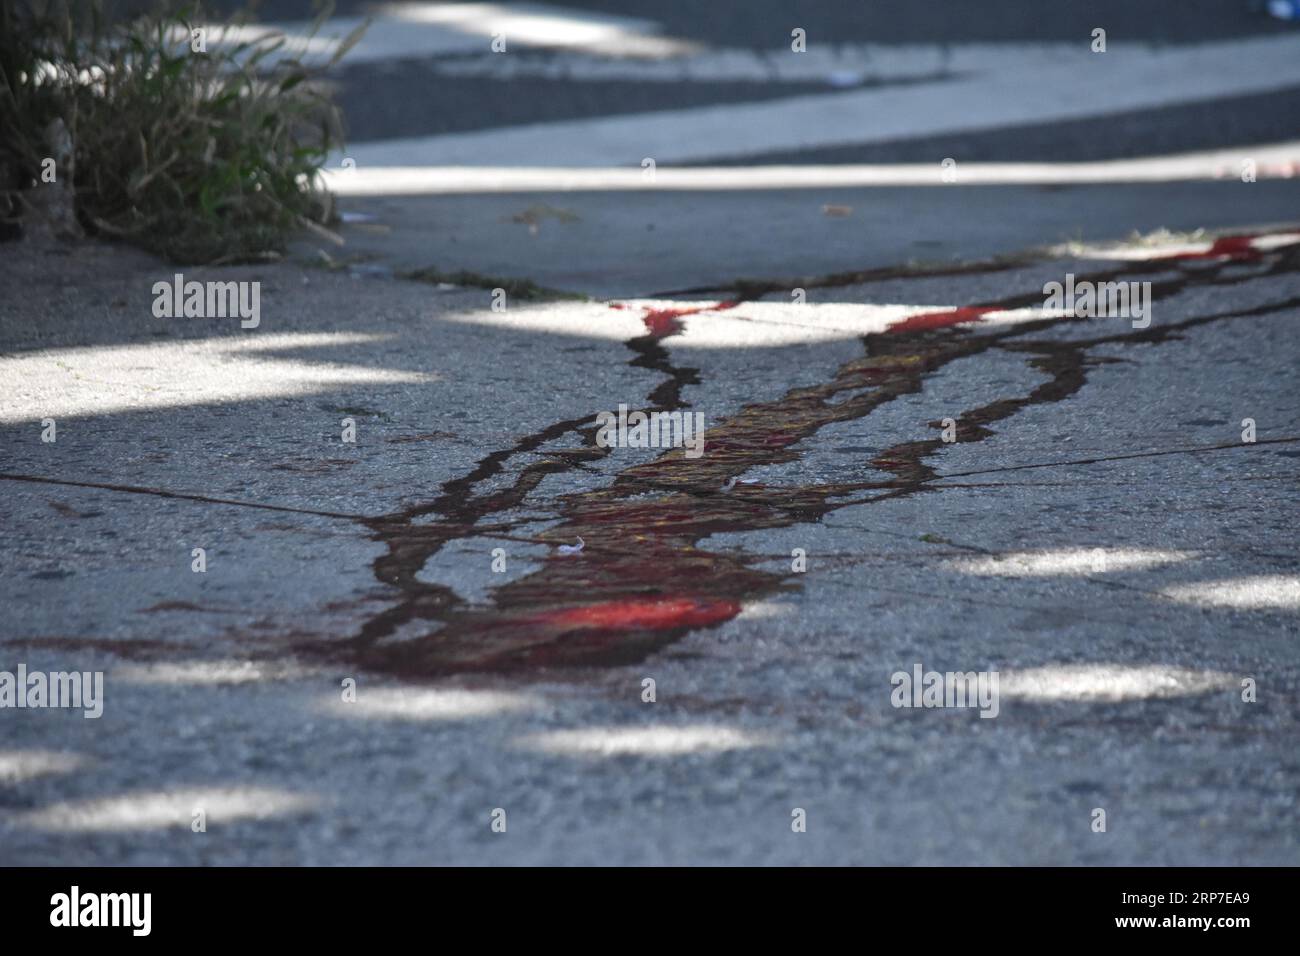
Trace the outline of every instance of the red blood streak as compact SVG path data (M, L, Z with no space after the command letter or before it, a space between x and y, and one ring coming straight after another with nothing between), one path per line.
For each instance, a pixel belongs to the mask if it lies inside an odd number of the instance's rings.
M725 300L714 305L686 308L672 308L660 309L646 308L642 320L650 334L656 338L660 338L680 332L684 327L679 319L685 316L734 308L739 305L739 301ZM625 305L613 302L609 307L617 309L626 309Z
M891 334L906 332L923 331L978 321L988 314L1000 310L1001 306L965 306L950 310L918 314L895 323L888 327L887 332Z
M692 598L669 598L654 600L619 600L543 613L531 619L537 623L567 629L634 630L651 630L707 626L728 620L737 615L741 609L738 602L727 600L699 600Z
M1186 252L1154 257L1153 261L1212 259L1220 258L1241 259L1257 259L1262 253L1252 245L1257 235L1231 235L1216 239L1208 250L1196 252Z
M1216 259L1251 260L1260 258L1264 253L1254 246L1254 241L1265 234L1239 234L1220 237L1214 240L1208 249L1195 252L1183 252L1153 256L1149 261L1211 260ZM991 312L998 311L1000 307L974 306L965 306L951 310L918 314L891 325L886 332L897 333L923 331L979 321Z

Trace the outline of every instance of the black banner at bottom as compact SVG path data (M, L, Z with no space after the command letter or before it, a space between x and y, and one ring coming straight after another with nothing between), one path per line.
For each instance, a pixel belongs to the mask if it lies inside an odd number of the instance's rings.
M997 941L1042 940L1045 932L1058 941L1105 936L1186 940L1197 937L1230 944L1257 930L1284 931L1290 920L1281 913L1294 872L1275 869L934 869L754 871L727 870L722 884L717 870L701 873L657 870L620 874L575 870L547 874L543 883L526 870L320 869L29 869L0 870L5 940L15 944L35 935L49 939L76 933L78 941L151 939L203 943L289 937L297 943L353 941L362 945L426 930L433 925L553 932L559 921L581 937L594 930L634 934L699 923L727 933L731 943L748 932L768 933L785 922L798 931L845 932L883 940L914 938L918 930L945 928L955 934L990 932Z

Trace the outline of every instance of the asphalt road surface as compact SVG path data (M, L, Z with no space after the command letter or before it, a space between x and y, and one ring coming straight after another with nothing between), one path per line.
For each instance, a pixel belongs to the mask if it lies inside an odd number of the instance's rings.
M496 18L406 3L334 77L354 134L335 171L345 247L305 241L282 263L183 270L116 246L5 247L0 260L0 673L103 672L102 710L0 707L0 862L11 864L1290 864L1300 863L1300 561L1295 532L1300 454L1300 251L1295 30L1241 4L820 4L680 4L538 7L506 28L507 53L489 49ZM154 284L184 279L261 283L259 319L157 317ZM597 415L620 409L702 416L705 451L599 443ZM897 692L905 678L969 674L986 696L952 707ZM1122 315L1051 302L1051 285L1125 291ZM298 21L300 7L268 3L264 20ZM788 49L793 28L807 30L807 52ZM1107 52L1091 52L1094 27L1107 29Z

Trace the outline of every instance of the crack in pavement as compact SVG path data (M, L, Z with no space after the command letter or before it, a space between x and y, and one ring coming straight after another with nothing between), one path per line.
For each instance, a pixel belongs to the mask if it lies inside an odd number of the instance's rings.
M102 490L213 504L356 521L366 521L366 516L346 513L325 511L222 498L198 494L173 491L152 487L60 479L50 477L9 473L0 473L0 480Z
M1300 440L1300 435L1273 439L1261 439L1248 443L1237 442L1212 445L1198 446L1068 460L1005 466L989 469L974 470L936 475L931 480L939 480L1024 470L1084 465L1107 462L1234 449L1248 449L1255 446L1292 443Z

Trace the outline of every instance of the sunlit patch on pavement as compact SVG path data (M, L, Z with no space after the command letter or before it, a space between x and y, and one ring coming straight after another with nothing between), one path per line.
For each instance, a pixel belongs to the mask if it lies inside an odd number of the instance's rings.
M790 602L760 600L743 604L741 612L735 620L744 621L788 617L796 612L797 606Z
M120 412L247 401L322 393L341 385L424 383L438 380L436 374L329 361L324 356L294 357L294 350L338 348L340 355L356 355L355 347L386 341L392 336L361 333L260 333L142 344L40 350L12 355L0 361L0 423L17 423L50 417L104 415Z
M202 811L209 826L249 819L264 819L306 813L320 802L315 796L283 790L257 787L228 787L207 789L200 788L143 792L90 800L59 803L40 810L18 815L16 819L19 824L32 829L66 833L89 832L120 832L190 827L197 811Z
M683 726L635 727L600 727L542 733L521 738L519 744L527 749L560 755L604 757L630 755L661 757L715 753L769 746L774 742L772 737L725 726L700 724Z
M1165 665L1132 665L1108 663L1051 665L1023 670L1003 670L1000 674L1000 693L1003 697L1038 702L1069 701L1115 701L1188 696L1236 686L1238 679L1228 673L1206 670L1197 670Z
M0 785L19 783L45 775L67 773L77 769L84 764L83 758L75 754L54 751L38 750L2 750L0 754Z
M756 301L738 303L710 301L624 300L613 307L596 303L562 303L510 308L504 311L474 310L446 315L446 321L514 330L599 338L609 341L624 341L647 332L667 340L675 349L768 348L856 339L864 335L915 330L908 324L922 321L935 328L975 321L995 327L1064 316L1063 310L1046 310L1040 307L967 309L941 305Z
M1110 572L1139 570L1182 562L1198 557L1198 552L1169 550L1101 547L1095 548L1061 549L1015 552L996 556L951 560L944 565L950 570L980 576L1026 577L1082 576Z
M1239 234L1200 238L1189 238L1160 234L1124 243L1101 245L1074 243L1059 247L1053 251L1060 255L1083 259L1097 259L1118 261L1151 262L1206 259L1251 260L1265 253L1300 243L1300 231L1281 231L1255 234Z
M1288 575L1262 575L1208 582L1200 582L1175 586L1160 592L1174 601L1204 607L1216 607L1242 609L1300 610L1300 576Z
M484 690L452 689L358 688L355 702L345 702L340 698L330 705L330 712L334 714L379 719L446 721L493 717L507 714L535 711L543 706L542 699L526 693Z

